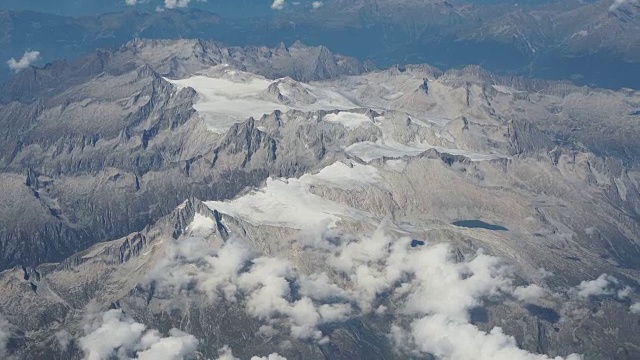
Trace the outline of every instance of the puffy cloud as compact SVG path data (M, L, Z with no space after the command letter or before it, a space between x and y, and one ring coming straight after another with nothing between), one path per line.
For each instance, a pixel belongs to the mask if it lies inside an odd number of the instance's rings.
M366 312L376 308L381 294L391 293L392 303L399 304L395 312L410 324L407 330L397 325L392 327L390 337L401 347L413 349L447 359L515 359L550 359L545 355L533 354L519 348L514 338L504 334L499 327L487 333L470 323L469 311L482 304L483 298L497 298L503 294L510 293L526 300L543 294L544 290L535 284L513 289L508 269L498 258L487 255L480 251L469 260L461 262L456 261L449 244L431 244L418 248L410 248L411 238L394 239L384 234L384 223L373 235L339 246L329 263L350 279L351 295L356 298L361 309ZM580 359L579 355L570 355L567 359Z
M61 330L57 332L56 331L55 336L57 341L60 346L60 348L64 351L66 350L73 339L72 335L68 332L65 330Z
M115 356L120 359L129 359L134 358L140 360L176 360L181 359L195 351L199 341L193 336L175 329L170 330L169 337L164 337L156 330L147 330L145 325L134 321L120 310L109 310L100 317L93 316L90 310L88 318L94 320L85 326L86 335L79 340L79 345L85 354L85 360L93 360L106 359Z
M148 280L157 282L162 285L159 290L175 294L188 291L192 284L196 284L196 290L208 294L213 302L222 297L228 301L234 301L238 289L236 284L239 273L253 257L252 251L244 242L236 238L230 239L224 246L217 248L205 239L196 237L188 237L168 244L165 248L165 255L162 261L148 275Z
M272 9L277 10L281 10L284 8L285 4L285 0L274 0L271 6Z
M537 300L541 298L545 295L546 291L541 287L535 284L530 285L521 287L514 288L513 294L518 300L523 301L533 301Z
M2 314L0 314L0 358L4 358L6 355L6 347L9 341L11 334L11 324L6 320Z
M165 0L165 7L169 9L179 8L183 8L188 6L191 0Z
M247 300L247 310L253 315L260 318L267 318L279 312L283 312L289 305L286 299L290 292L290 286L289 282L293 274L288 262L280 259L263 257L259 258L253 260L253 264L250 270L240 276L239 283L243 290L250 294Z
M585 298L592 296L611 295L614 291L610 288L612 284L616 284L618 283L617 279L613 277L606 274L601 274L597 279L588 281L583 281L576 287L577 295L578 297Z
M454 360L472 359L481 360L541 360L552 359L545 355L533 354L519 348L514 338L503 333L501 328L495 327L489 333L481 331L473 325L468 323L461 323L453 320L442 314L436 314L413 321L411 325L411 334L416 345L422 352L434 354L438 358ZM568 356L566 360L578 360L582 358L578 355L573 354ZM563 358L556 356L555 360L559 360Z
M226 344L224 347L218 350L218 358L215 360L240 360L234 356L232 351L230 347Z
M136 5L138 4L138 0L125 0L126 5L130 5L131 6Z
M191 2L191 0L164 0L165 9L166 8L171 9L180 8L184 8L188 6ZM206 0L196 0L194 1L201 2L206 2Z
M16 60L15 58L11 58L7 63L10 69L15 72L18 72L27 68L34 62L40 59L40 51L26 51L20 60Z
M417 248L410 248L411 239L405 238L395 240L384 233L384 223L372 236L348 243L337 250L337 254L329 259L328 263L349 278L351 284L349 292L363 312L370 312L379 305L377 300L381 294L393 291L394 297L405 299L407 311L419 311L429 313L443 313L455 318L464 319L468 317L467 310L480 304L479 298L483 296L492 296L504 292L511 292L511 280L504 276L506 269L497 258L485 255L481 251L471 261L459 263L452 258L451 249L447 244L435 244Z
M272 334L283 327L295 338L324 341L322 332L318 330L318 326L326 323L346 320L352 312L352 306L346 302L347 292L331 282L326 273L297 276L288 260L274 257L257 257L246 242L234 236L222 244L216 243L215 239L208 240L194 235L205 236L204 228L190 225L190 234L179 239L165 244L164 256L155 269L149 272L147 282L155 284L156 295L185 293L194 291L205 294L214 302L223 299L230 302L237 302L237 294L242 294L243 306L248 314L269 324L261 328L261 334ZM292 288L296 288L296 294L292 293ZM194 223L203 222L196 218Z
M87 360L95 360L108 358L121 348L126 349L132 349L138 342L147 326L136 322L123 316L122 312L118 310L110 310L103 315L102 324L92 332L80 339L80 348L84 351ZM123 356L126 354L118 354Z
M401 342L419 352L438 354L447 359L465 359L470 354L482 354L478 359L549 359L543 355L532 354L518 348L515 340L498 328L486 333L470 323L470 310L483 305L485 299L498 300L507 293L525 302L544 296L545 290L537 285L513 287L510 269L501 260L480 251L459 262L451 246L445 243L428 243L418 248L411 248L411 238L395 238L386 234L387 223L383 222L371 236L353 236L324 233L313 241L304 242L305 250L324 265L324 270L310 275L302 274L286 259L258 255L249 248L248 243L236 238L216 247L214 242L187 236L168 245L167 259L154 274L159 287L185 288L185 283L215 298L223 297L228 300L239 301L247 313L263 322L258 333L269 336L285 331L295 338L325 342L327 338L320 329L323 324L341 322L362 314L391 314L397 322L390 335L397 342ZM220 353L220 359L233 360L230 350L223 348ZM579 359L574 354L567 359ZM592 287L587 283L582 290Z
M140 348L146 349L138 352L138 360L177 360L182 359L187 355L193 353L196 349L198 345L198 340L193 336L176 329L171 329L169 333L169 337L162 337L157 330L152 330L146 333L141 339Z
M299 278L297 282L300 287L299 291L301 295L307 296L315 300L324 301L339 298L347 298L348 296L345 290L344 290L332 282L325 272L318 274L304 275Z
M640 314L640 302L638 302L631 305L630 308L631 313L638 314Z
M628 286L625 286L625 287L617 292L617 297L620 299L624 299L628 298L631 294L632 290L632 288Z
M224 347L218 350L219 356L216 360L241 360L234 356L232 351L229 346L225 345ZM255 356L252 357L251 360L287 360L286 358L276 353L269 354L271 355L261 357Z
M295 280L294 274L288 262L282 259L261 257L253 260L253 264L249 271L241 275L239 279L240 287L247 297L246 308L249 314L263 320L271 320L283 315L286 319L286 325L293 337L303 339L312 339L324 341L322 333L317 328L320 324L346 320L351 312L351 306L347 304L325 304L319 305L307 296L303 296L296 300L291 300L291 287ZM318 294L306 288L304 292L317 298L332 292L335 288L326 282L327 288L318 290ZM322 284L322 279L314 285Z
M260 357L254 356L250 359L253 360L287 360L286 358L276 353L269 354L271 355Z
M537 280L541 280L540 281L546 278L553 276L553 273L541 267L535 273L533 277Z
M313 9L317 9L323 6L325 4L321 1L314 1L312 4Z

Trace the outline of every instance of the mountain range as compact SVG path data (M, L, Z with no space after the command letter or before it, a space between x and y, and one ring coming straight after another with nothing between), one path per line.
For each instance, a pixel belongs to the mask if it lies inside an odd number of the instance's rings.
M640 250L639 91L578 86L570 82L494 74L477 65L445 71L429 65L393 66L382 70L351 57L333 54L327 47L302 44L240 47L204 40L134 39L123 46L20 71L0 89L0 198L0 230L0 352L19 359L298 359L603 359L634 359L640 357Z

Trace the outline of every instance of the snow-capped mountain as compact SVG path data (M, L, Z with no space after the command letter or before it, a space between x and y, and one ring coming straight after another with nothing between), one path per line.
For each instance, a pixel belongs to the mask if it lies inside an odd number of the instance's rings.
M570 84L497 76L477 67L445 72L426 65L372 71L355 60L299 44L289 48L233 48L196 40L164 41L136 40L115 51L100 51L78 60L25 71L3 88L0 124L5 138L1 155L1 237L4 271L0 275L0 347L6 356L28 359L260 359L411 359L589 359L638 357L640 253L639 247L638 92L576 87Z

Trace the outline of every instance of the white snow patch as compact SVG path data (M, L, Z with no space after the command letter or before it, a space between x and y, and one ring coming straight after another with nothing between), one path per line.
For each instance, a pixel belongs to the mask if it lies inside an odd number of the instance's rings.
M617 188L619 194L622 200L627 200L627 189L623 179L615 178L614 177L614 182Z
M211 219L199 213L195 213L193 221L187 226L187 231L194 232L205 230L210 230L215 228L215 222Z
M183 210L186 206L188 202L188 200L186 200L181 203L181 204L177 206L177 210Z
M375 184L379 176L376 168L369 166L355 163L351 163L348 165L342 162L338 161L324 168L314 175L305 175L300 179L304 181L308 178L312 184L322 183L326 185L332 185L335 187L346 189L352 189L366 185Z
M376 169L370 166L357 164L347 165L341 162L336 162L314 175L307 174L298 179L277 179L269 178L265 187L261 189L231 201L210 201L205 204L210 208L235 217L239 217L254 225L284 226L296 229L302 229L310 225L322 223L328 221L332 227L341 219L346 218L363 219L366 215L358 210L323 198L313 194L309 190L312 185L321 185L346 189L352 189L375 183L377 178Z
M355 129L361 126L364 126L368 124L374 124L371 120L367 115L356 113L342 111L336 114L327 114L324 118L324 120L330 122L334 122L342 124L345 128L350 129Z
M384 157L399 158L406 156L417 156L427 149L420 149L399 144L389 144L379 140L376 142L366 141L353 144L344 150L349 154L355 156L368 163L373 160Z
M519 91L511 87L506 86L502 85L492 85L493 88L498 91L507 94L513 94L520 93L523 91Z
M578 37L584 37L590 34L588 32L587 30L582 30L577 32L573 34L572 34L571 38Z
M234 124L245 120L250 117L259 118L266 113L270 113L276 110L286 110L286 106L258 99L257 95L268 88L270 81L256 76L247 81L241 82L223 78L216 78L200 75L180 80L165 79L180 88L191 87L198 93L199 99L194 105L194 109L202 116L210 130L221 134Z
M179 88L192 87L200 97L194 105L194 109L201 115L207 125L209 130L218 133L222 133L236 123L244 121L250 117L257 119L276 110L285 111L293 109L307 111L334 109L340 110L357 108L358 106L336 91L318 86L301 83L299 84L316 100L310 104L288 97L289 105L262 99L260 95L267 90L271 84L281 82L283 79L270 80L258 75L242 72L223 65L212 67L211 72L217 75L196 75L185 79L175 80L164 78ZM279 83L278 87L284 96L291 95L285 84ZM285 82L294 80L286 79Z
M414 142L408 145L401 144L393 140L379 140L376 142L366 141L353 144L344 150L349 154L355 156L368 163L370 161L384 157L393 158L400 158L406 156L416 156L430 149L434 149L439 152L454 155L460 155L468 158L472 161L483 161L501 158L501 156L494 154L485 154L475 153L463 150L436 146L432 146L423 142Z
M387 167L392 170L398 172L402 172L406 168L407 164L404 160L388 160L386 163Z
M324 110L328 109L337 110L346 110L360 107L339 92L338 89L331 87L326 87L321 83L316 83L310 84L304 83L300 83L316 100L316 102L310 105L305 106L296 104L293 108L301 110Z
M406 156L416 156L430 149L434 149L442 153L465 156L473 161L480 161L496 159L502 157L495 154L480 154L458 149L433 146L418 138L406 143L401 143L395 139L392 135L397 128L398 124L390 119L380 116L375 118L373 124L381 130L383 136L375 142L369 141L358 142L345 148L345 153L355 156L368 163L373 160L385 157L392 158L400 158ZM427 124L411 117L411 121L421 126L428 126Z

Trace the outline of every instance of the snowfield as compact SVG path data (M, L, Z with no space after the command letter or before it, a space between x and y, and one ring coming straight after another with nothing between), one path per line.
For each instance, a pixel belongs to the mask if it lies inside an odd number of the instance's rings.
M290 79L283 79L269 80L261 76L232 69L223 65L219 65L211 69L207 74L197 75L184 79L177 80L165 79L173 84L179 89L190 87L194 89L199 97L194 107L206 123L210 131L222 133L229 129L232 125L246 120L250 117L257 119L276 110L285 111L294 109L306 111L344 109L350 109L359 107L336 91L297 82ZM276 90L269 91L271 85L275 85Z
M342 189L355 189L376 183L378 173L375 167L351 163L337 162L324 168L317 174L307 174L298 179L267 179L266 186L251 193L230 201L211 201L204 203L210 208L234 217L240 218L254 225L261 225L282 226L297 229L303 229L320 223L329 222L329 226L336 227L336 222L346 218L361 220L368 216L366 213L323 198L310 192L310 186L320 185Z

